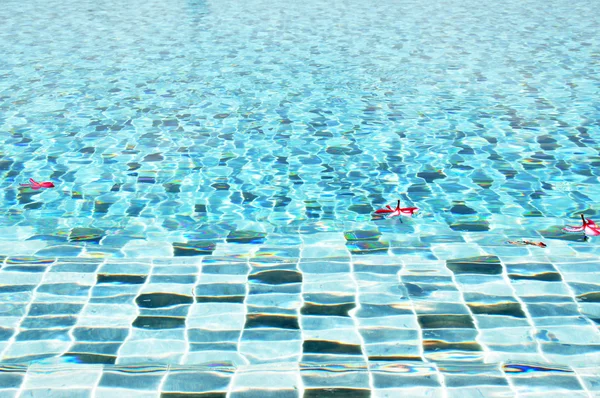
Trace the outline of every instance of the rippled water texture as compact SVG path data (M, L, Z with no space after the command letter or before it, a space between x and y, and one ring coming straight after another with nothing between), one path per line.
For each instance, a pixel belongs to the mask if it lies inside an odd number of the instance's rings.
M563 234L561 227L580 224L580 213L599 222L600 128L600 3L596 1L308 1L3 0L0 13L0 392L12 397L61 390L62 380L83 396L166 396L179 393L210 393L218 397L373 396L512 396L529 393L576 396L600 395L600 282L599 237L585 243L581 234ZM422 209L414 219L391 220L372 215L373 210L398 201ZM31 179L54 182L56 188L37 190L19 186ZM507 245L506 240L545 241L547 248Z

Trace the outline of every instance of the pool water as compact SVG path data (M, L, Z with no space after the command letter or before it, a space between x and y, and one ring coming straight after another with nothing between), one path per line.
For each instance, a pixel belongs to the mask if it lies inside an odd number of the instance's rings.
M597 199L600 194L600 3L591 1L346 1L118 0L4 0L0 14L0 397L143 397L343 397L598 396L600 392L600 239L562 232L564 226L581 224L580 214L600 222ZM396 202L421 209L414 218L385 218L372 213ZM53 182L56 188L33 190L23 186L30 179ZM523 238L547 244L547 248L506 244Z

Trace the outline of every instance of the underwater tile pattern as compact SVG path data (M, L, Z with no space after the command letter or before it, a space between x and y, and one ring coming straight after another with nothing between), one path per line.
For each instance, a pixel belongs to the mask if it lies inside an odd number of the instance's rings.
M372 3L361 1L176 0L172 1L4 0L0 12L0 396L137 397L203 397L600 396L600 250L597 240L562 233L562 226L577 224L579 215L598 218L600 147L600 27L600 3L534 0L501 2L392 0ZM372 211L397 201L422 209L415 218L386 220ZM54 189L34 190L20 186L31 178L55 183ZM506 240L544 240L546 248L507 245Z
M564 254L597 253L595 246L581 245L581 236L564 235L559 229L582 212L593 218L599 211L592 205L600 190L598 182L598 40L597 2L511 1L492 7L475 1L451 2L387 1L372 6L360 1L291 3L183 0L132 2L124 10L119 2L7 0L0 15L4 22L0 28L0 176L0 253L13 256L141 258L235 253L243 244L296 247L300 239L317 231L345 234L352 252L383 252L441 259L486 245L486 252L524 254L529 250L502 246L505 237L545 238L562 247ZM371 217L373 210L398 200L422 209L418 221L402 224ZM31 178L54 181L56 188L36 191L18 186ZM483 241L473 242L468 232L487 232Z
M12 257L5 258L0 273L4 285L0 286L1 392L7 396L68 396L171 396L206 393L216 396L364 396L466 396L513 396L533 393L596 396L600 379L597 371L600 360L600 340L595 303L576 280L595 279L598 262L508 262L492 256L406 264L401 257L368 254L328 259L258 256L244 258L210 256L132 261L125 259L41 259L36 263ZM568 269L578 264L577 272Z

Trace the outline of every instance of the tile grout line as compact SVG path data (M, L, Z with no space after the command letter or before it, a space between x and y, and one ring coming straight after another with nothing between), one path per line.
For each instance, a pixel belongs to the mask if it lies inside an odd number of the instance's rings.
M508 276L508 271L505 263L501 259L500 261L502 268L502 276L504 280L508 285L512 291L515 299L518 301L522 309L526 316L527 320L530 325L529 333L530 337L536 344L538 352L540 356L545 362L550 363L544 354L540 343L536 336L538 331L536 326L526 305L517 292L513 285Z
M419 353L424 363L430 363L428 359L425 357L423 341L423 330L418 320L418 315L416 311L415 306L413 301L408 294L407 290L407 298L410 304L411 311L415 317L416 322L417 326L417 331L419 339ZM404 263L401 268L396 274L398 279L404 288L405 284L402 278L402 272L404 267Z
M410 303L411 309L415 317L417 326L417 330L419 337L419 351L422 359L424 363L428 364L434 369L438 379L442 393L442 397L446 398L448 395L446 384L446 380L444 374L440 371L437 362L431 362L426 358L424 349L423 330L418 320L418 316L415 305L413 300L408 295L408 299ZM402 268L397 272L397 276L404 287L404 283L402 276L402 272L406 264L403 263Z
M171 368L170 364L169 366L168 364L165 370L164 369L164 374L162 377L160 382L157 386L156 392L160 395L158 396L162 395L163 389L169 374L170 374Z
M100 382L103 376L105 368L103 367L105 366L101 366L99 369L98 376L96 382L95 382L91 391L91 395L89 395L93 398L96 398L97 394L97 391L99 387Z
M241 353L240 349L247 319L248 315L247 303L250 292L249 281L249 277L252 271L252 267L250 264L250 257L248 257L245 262L248 267L248 270L246 276L246 282L244 285L245 292L244 299L242 304L244 312L244 324L240 332L237 343L237 354L245 360L248 365L250 362L246 356ZM239 366L235 366L235 370L229 382L226 394L226 398L230 398L233 391L233 387L236 376L240 370Z
M301 344L300 351L297 363L297 390L299 394L299 397L303 397L305 392L305 388L304 384L302 380L302 369L301 362L303 354L303 343L305 340L304 332L302 324L302 309L305 305L304 294L305 290L304 281L304 275L301 270L300 265L301 261L304 242L301 242L301 249L297 260L296 269L302 277L302 282L300 288L300 304L297 311L298 317L298 323L300 330Z
M142 295L145 288L150 282L151 277L154 269L154 264L152 259L150 259L149 264L150 267L147 273L146 278L144 282L140 287L136 293L136 295L133 301L135 306L136 316L134 319L134 323L141 313L139 306L134 303L141 293ZM129 324L129 332L127 336L123 341L119 347L119 348L115 354L116 359L115 360L115 365L119 360L119 353L126 344L128 340L130 340L133 333L133 324Z
M355 270L354 257L351 253L350 256L350 275L355 287L354 296L356 307L350 311L353 321L356 332L360 341L362 355L365 362L369 384L369 388L372 395L374 391L374 381L370 363L366 350L365 341L363 337L360 332L360 323L356 315L356 314L360 309L362 307L360 301L360 293L359 284L356 278Z
M507 381L508 386L515 395L515 397L519 397L519 394L517 389L513 382L511 377L505 372L504 368L505 362L500 362L498 365L499 370L504 376L504 377Z
M87 307L90 303L91 302L92 292L97 283L97 273L95 273L96 278L96 282L89 288L87 296L87 299L80 312L78 313L82 314L84 313ZM77 321L69 331L68 333L71 339L71 345L69 349L73 348L74 345L77 341L75 337L73 335L74 330L77 326L80 318L78 316ZM98 265L96 272L102 265L106 263L106 259Z
M180 365L184 366L190 351L191 344L189 338L189 332L188 323L190 310L188 307L188 313L187 311L184 324L185 326L185 334L186 350L185 354L181 357L180 361ZM195 288L199 281L202 271L203 263L201 258L199 264L195 264L196 268L196 273L194 283L191 290L192 300L193 300L192 305L195 303Z
M475 316L471 309L468 305L464 297L464 294L460 287L459 283L457 281L455 273L449 269L446 261L446 268L448 268L451 274L452 281L458 292L460 297L470 316L473 321L473 323L477 332L477 336L475 337L475 341L482 347L484 356L484 363L486 363L486 359L490 351L489 347L481 341L482 334L478 321Z
M587 394L588 398L593 398L592 393L587 387L582 377L577 369L573 367L572 369L574 373L576 378L581 385L586 394Z
M433 366L437 373L440 386L442 390L442 397L447 398L448 396L448 386L447 388L446 382L445 375L440 371L438 363L434 362L430 364Z

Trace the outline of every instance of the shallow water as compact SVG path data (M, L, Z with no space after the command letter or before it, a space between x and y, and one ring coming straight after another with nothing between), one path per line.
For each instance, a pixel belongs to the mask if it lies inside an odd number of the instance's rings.
M591 397L600 391L599 363L600 281L598 239L563 233L561 227L580 224L580 213L597 220L599 147L600 4L588 1L510 1L501 3L390 1L373 4L357 1L143 1L6 1L0 9L0 318L0 391L8 397L68 392L85 396L151 396L200 392L223 396L452 396L512 396L533 393ZM373 216L373 210L398 201L421 209L416 218L399 220ZM55 188L36 191L19 186L31 179L54 182ZM507 245L506 240L545 241L547 248Z

